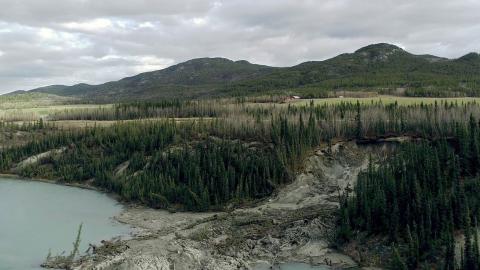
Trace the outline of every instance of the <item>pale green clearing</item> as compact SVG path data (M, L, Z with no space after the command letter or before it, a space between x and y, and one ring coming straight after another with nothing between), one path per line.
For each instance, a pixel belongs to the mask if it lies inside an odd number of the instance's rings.
M68 110L85 109L99 109L103 108L107 109L112 107L114 105L112 104L101 105L95 104L77 104L73 105L53 105L49 106L35 107L19 109L15 109L5 110L6 111L19 111L27 113L34 113L41 116L46 116L55 112Z
M104 109L112 108L113 104L100 105L94 104L78 104L74 105L55 105L34 107L14 109L0 109L0 120L12 121L25 120L37 120L41 118L44 118L56 112L60 112L68 110L76 110L97 109L106 108Z
M42 107L56 105L70 104L74 104L76 99L75 98L65 97L42 93L24 93L26 94L8 95L0 95L0 110L15 109L33 108L38 107Z
M327 104L332 105L344 103L356 103L357 101L364 105L381 103L386 105L396 103L401 106L417 105L422 104L434 104L435 102L440 105L446 102L462 104L469 103L476 103L480 104L480 97L446 98L407 97L389 96L381 96L360 98L356 97L313 99L305 99L291 100L284 103L248 103L248 106L259 106L263 107L280 106L309 106L312 101L314 105L320 105ZM13 122L34 121L43 118L48 120L48 116L52 115L58 112L67 111L76 111L102 109L111 109L115 104L95 104L47 105L35 104L35 101L29 100L29 107L11 108L2 108L2 103L0 99L0 120ZM102 125L109 125L119 121L56 121L60 126L71 127L88 126L97 124ZM220 102L221 106L229 107L234 104L227 104ZM21 106L27 106L24 102ZM190 119L182 119L185 120L192 120Z

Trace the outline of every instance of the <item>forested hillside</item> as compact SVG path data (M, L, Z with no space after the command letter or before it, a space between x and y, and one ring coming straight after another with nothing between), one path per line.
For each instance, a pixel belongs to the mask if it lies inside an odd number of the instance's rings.
M352 53L346 53L324 61L313 61L286 68L277 68L252 64L246 61L233 61L221 58L200 58L181 63L162 70L144 73L117 81L96 85L79 84L72 86L57 85L31 90L32 91L79 98L92 102L104 102L177 98L199 98L272 94L277 95L295 94L308 97L324 97L333 95L337 91L370 91L411 96L479 96L480 60L478 53L471 53L457 59L448 59L430 55L416 55L409 53L398 47L388 44L375 44L360 49Z
M390 269L480 269L480 258L477 226L480 215L480 199L478 195L480 188L479 170L480 166L479 145L480 140L479 125L476 119L471 115L469 125L457 124L453 136L402 145L395 156L391 157L377 167L372 163L366 172L361 174L351 195L348 189L343 196L337 240L341 244L371 237L376 237L386 245L391 245L394 257L390 264ZM460 247L462 254L460 259L455 254L455 242L459 234L465 235ZM444 259L439 262L439 255Z
M413 55L396 46L388 44L376 44L362 48L351 54L343 54L325 61L307 62L287 69L279 70L259 79L232 86L233 89L238 89L240 94L246 90L261 92L267 90L288 89L293 92L304 96L319 97L325 96L328 91L350 90L359 91L369 90L384 93L394 93L400 89L405 90L405 95L410 96L477 96L479 88L480 63L478 54L473 53L459 59L453 60L427 55Z
M38 177L57 180L64 183L78 183L92 186L118 194L123 200L147 205L156 208L202 211L225 209L254 202L265 198L293 180L295 175L303 170L304 160L320 146L328 146L339 140L354 140L360 143L375 142L379 139L399 136L410 139L397 148L396 155L380 160L371 160L369 169L360 175L357 185L340 192L341 205L336 242L340 249L354 242L374 238L385 248L371 250L382 251L383 260L380 265L394 265L392 269L427 267L450 267L455 264L462 265L466 269L479 264L479 252L474 248L474 232L480 211L480 202L476 195L480 189L478 179L480 131L479 124L480 108L475 101L444 101L427 104L421 102L409 105L352 102L337 103L263 104L250 103L240 98L227 100L191 101L175 100L145 103L127 103L93 109L74 109L56 113L47 122L42 119L32 123L1 122L0 131L14 137L19 132L31 132L35 136L20 142L9 140L0 153L0 172L13 173L32 178ZM110 126L95 126L80 128L58 129L55 119L65 121L85 120L118 121ZM452 254L452 245L461 234L466 236L463 262Z
M161 207L179 205L189 209L204 210L231 202L265 197L282 184L288 183L302 165L305 155L322 143L326 144L333 140L406 134L429 138L455 135L458 125L464 124L466 115L472 114L480 117L480 112L474 103L460 105L452 103L406 106L375 104L345 103L337 105L272 106L268 107L252 106L241 102L227 106L221 103L183 103L178 101L169 103L121 105L99 111L88 117L96 119L124 119L129 115L137 118L150 117L152 111L170 118L148 121L119 123L107 128L100 127L51 133L42 139L37 139L21 147L10 147L0 153L0 168L4 171L9 171L19 162L31 156L55 149L64 149L60 154L52 155L37 164L17 168L17 172L29 177L46 177L68 182L93 180L93 184L121 194L127 200L138 200L152 206ZM172 117L201 117L185 122L175 122Z
M139 100L147 100L153 98L191 98L215 96L218 90L229 84L234 84L238 81L247 81L270 73L277 68L252 64L246 61L233 61L222 58L199 58L175 65L162 70L144 73L135 76L122 79L118 81L97 85L80 84L72 86L59 86L45 87L32 90L34 92L49 93L63 96L76 97L81 97L85 100L99 102L126 100L136 99Z

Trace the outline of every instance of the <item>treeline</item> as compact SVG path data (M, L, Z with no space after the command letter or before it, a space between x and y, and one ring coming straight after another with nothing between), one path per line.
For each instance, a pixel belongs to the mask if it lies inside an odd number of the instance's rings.
M410 97L439 97L443 98L450 97L475 97L480 95L478 91L473 90L461 89L445 89L423 88L410 88L405 90L405 96Z
M56 111L49 116L49 120L96 120L100 121L111 120L128 120L135 119L158 118L177 118L200 117L217 117L221 114L218 106L214 106L210 101L198 102L175 100L165 100L154 102L143 102L121 103L110 106L105 106L97 108L73 109L67 109L60 111Z
M401 146L396 155L383 162L377 167L371 162L368 170L360 175L352 195L346 190L341 203L339 227L336 237L340 245L360 237L384 236L386 243L395 246L391 269L480 269L480 260L477 224L480 214L480 199L478 195L480 191L480 163L479 146L480 140L479 125L476 119L472 116L467 124L456 123L454 136L429 142L411 143ZM463 251L460 261L455 258L455 238L460 231L464 237Z
M46 129L54 129L55 125L52 123L46 122L41 118L35 121L30 121L18 123L2 121L0 119L0 131L36 131Z

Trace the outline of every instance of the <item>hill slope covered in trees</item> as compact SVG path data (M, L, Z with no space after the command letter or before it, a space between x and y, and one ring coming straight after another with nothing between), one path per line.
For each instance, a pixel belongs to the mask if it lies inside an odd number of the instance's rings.
M233 61L222 58L200 58L181 63L162 70L144 73L112 82L96 85L79 84L72 86L55 85L31 90L31 91L86 99L92 101L119 101L135 99L137 100L173 98L197 98L273 94L296 94L315 97L326 96L328 92L345 90L354 91L375 91L385 93L391 93L403 88L409 96L480 96L479 82L480 78L480 57L478 53L470 53L457 59L450 59L429 55L414 55L394 45L382 43L366 46L352 53L346 53L327 60L306 62L292 67L278 68L252 64L246 61Z

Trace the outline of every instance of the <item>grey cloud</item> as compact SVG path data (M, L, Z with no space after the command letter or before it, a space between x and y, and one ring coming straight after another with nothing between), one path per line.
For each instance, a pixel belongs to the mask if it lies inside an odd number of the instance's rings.
M162 68L171 64L197 57L220 56L236 60L243 59L258 63L280 66L289 66L308 60L321 60L345 52L350 52L362 46L379 42L395 43L414 53L427 53L450 57L458 57L471 51L479 51L480 39L480 24L478 17L480 2L475 0L406 0L402 1L384 0L222 0L215 1L201 0L127 0L123 1L107 0L0 0L0 73L0 92L31 88L49 84L100 83L144 71Z
M123 1L111 0L101 0L103 1L90 0L0 0L0 4L3 8L0 11L0 18L7 21L18 22L30 24L38 24L73 21L84 19L89 19L101 17L150 17L154 18L158 16L177 14L185 14L189 15L208 11L211 7L210 1L185 0L177 0L173 1L165 0L127 0Z

